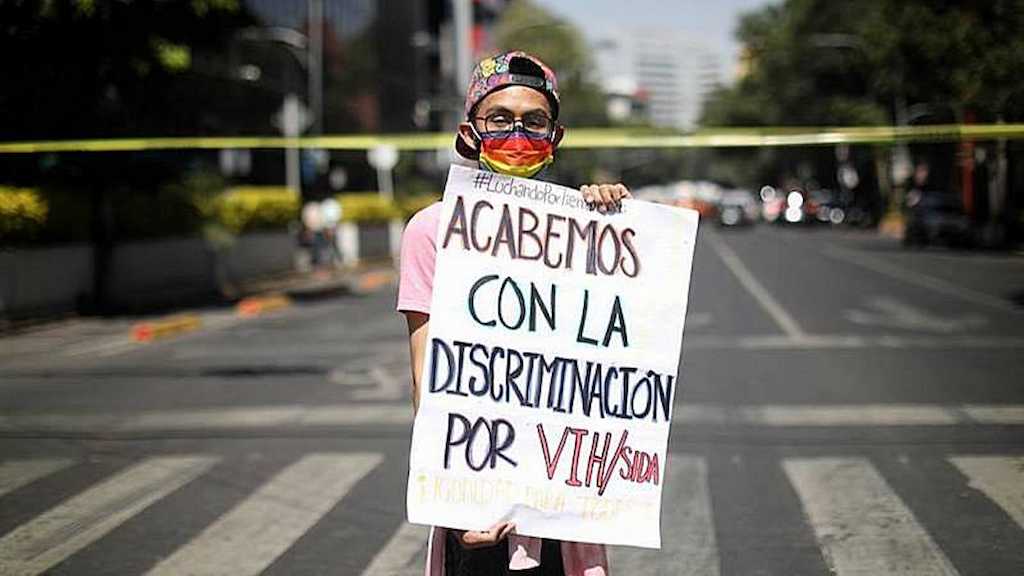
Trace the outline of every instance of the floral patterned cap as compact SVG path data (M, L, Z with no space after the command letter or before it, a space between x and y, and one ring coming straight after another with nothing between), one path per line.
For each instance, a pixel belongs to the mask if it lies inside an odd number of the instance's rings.
M465 110L467 118L471 117L475 108L488 94L505 87L515 85L527 86L543 93L551 104L553 117L557 120L559 109L559 97L557 89L557 82L554 72L540 60L522 51L515 50L503 53L487 58L478 63L473 72L466 95Z

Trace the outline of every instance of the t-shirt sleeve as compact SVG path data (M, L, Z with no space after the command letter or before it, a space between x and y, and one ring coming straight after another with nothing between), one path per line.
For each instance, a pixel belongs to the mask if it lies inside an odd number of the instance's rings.
M409 222L402 235L399 267L400 267L397 310L401 312L419 312L429 314L431 302L436 253L436 237L440 213L440 202L419 211Z

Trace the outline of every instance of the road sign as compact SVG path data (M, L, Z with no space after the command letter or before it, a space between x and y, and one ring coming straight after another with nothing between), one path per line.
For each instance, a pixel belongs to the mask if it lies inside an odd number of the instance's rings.
M313 118L308 109L295 95L289 94L284 100L281 107L271 120L272 124L282 132L282 134L288 137L293 137L297 136L306 130L312 123Z
M376 170L391 170L396 166L399 156L397 147L389 144L383 144L373 148L368 151L368 161Z

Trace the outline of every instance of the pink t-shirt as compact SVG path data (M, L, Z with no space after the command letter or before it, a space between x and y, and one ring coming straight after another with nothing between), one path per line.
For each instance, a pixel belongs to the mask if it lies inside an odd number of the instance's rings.
M441 203L437 202L419 211L409 222L403 232L400 255L400 273L397 308L401 312L411 312L430 313L438 234L440 223ZM608 565L605 546L597 544L587 544L563 541L561 545L564 573L568 576L608 576ZM541 542L539 538L512 535L508 537L509 556L509 568L514 571L532 568L540 564ZM425 576L443 576L444 562L444 528L436 528L431 530Z

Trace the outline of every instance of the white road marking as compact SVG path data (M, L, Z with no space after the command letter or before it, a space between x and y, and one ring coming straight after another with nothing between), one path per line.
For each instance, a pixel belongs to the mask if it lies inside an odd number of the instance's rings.
M384 547L380 550L362 573L362 576L421 576L424 572L427 542L429 527L403 523Z
M849 321L863 325L891 327L912 330L948 334L983 326L987 323L986 319L978 315L941 316L888 297L874 297L865 304L869 310L854 309L845 311L844 315Z
M712 314L705 312L687 312L685 320L685 326L687 330L691 330L695 329L704 328L713 324L714 322Z
M665 491L662 497L662 550L648 550L630 547L615 547L611 549L610 567L613 572L640 576L662 574L669 566L673 575L716 576L721 572L705 461L702 457L671 454L668 461L665 480Z
M857 252L832 246L826 246L820 253L836 259L842 260L907 283L931 290L944 295L956 297L966 301L999 309L1003 311L1020 312L1024 311L1011 303L985 293L967 288L890 263L880 259Z
M413 418L412 409L404 404L347 404L311 407L295 406L276 406L212 409L150 411L133 414L99 413L86 414L64 413L43 413L0 416L0 432L130 434L134 433L243 431L280 427L300 429L323 427L376 425L405 427L411 425ZM814 427L844 426L855 427L890 426L1024 426L1024 404L989 405L890 404L788 405L741 405L684 403L674 409L674 419L681 424L704 425L739 425L774 428L803 426Z
M361 401L393 401L403 399L407 397L407 389L402 380L393 376L390 370L383 366L374 366L369 369L369 378L376 384L375 388L355 390L352 394L354 399Z
M39 479L54 473L72 464L74 460L66 459L33 459L29 460L17 460L0 463L0 496L4 495Z
M1024 425L1024 405L994 405L990 406L978 405L967 405L963 407L964 412L973 420L981 424L994 425Z
M1024 527L1024 457L972 456L950 457L950 461L970 480L970 486L982 492L1001 507L1020 527Z
M94 542L153 503L187 483L206 471L218 460L214 457L202 456L152 457L123 471L95 486L69 499L29 522L18 527L0 540L0 573L8 576L40 574L79 550Z
M310 454L283 470L249 497L205 529L197 536L147 572L150 576L207 575L257 575L284 552L325 514L362 478L381 462L382 456L374 454L325 454Z
M956 570L935 543L872 465L863 458L836 458L790 459L783 460L783 468L799 497L831 571L840 576L857 575L872 576L880 574L909 576L956 575Z
M960 420L957 414L943 406L917 404L913 405L867 404L869 405L816 405L810 406L788 405L770 405L741 408L739 412L740 419L746 424L756 426L779 427L804 426L819 427L860 426L941 426L956 425Z
M702 239L708 243L741 284L754 298L762 308L788 337L798 340L804 338L806 334L792 315L787 312L757 279L730 247L713 235L707 235Z

